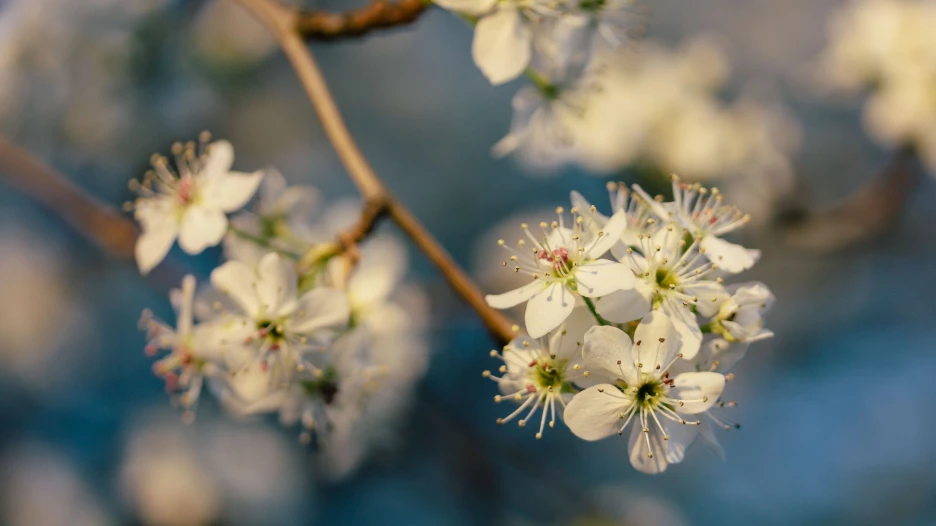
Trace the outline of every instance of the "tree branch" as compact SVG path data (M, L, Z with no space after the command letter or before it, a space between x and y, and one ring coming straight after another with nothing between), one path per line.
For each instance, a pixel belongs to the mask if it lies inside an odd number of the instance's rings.
M314 58L297 29L297 23L301 15L273 0L235 0L247 9L269 28L292 65L322 123L328 137L351 178L363 196L366 205L385 209L386 213L438 269L452 289L474 309L494 338L503 344L507 342L517 334L514 325L505 316L487 305L481 292L469 277L405 206L395 199L368 163L350 134Z
M300 36L308 40L325 41L360 37L376 30L406 25L415 22L430 4L421 0L400 0L394 4L384 0L374 0L368 5L359 9L341 13L322 11L302 11L296 13L294 28Z
M118 211L98 201L75 186L63 175L47 164L21 148L0 137L0 173L4 173L4 180L33 198L53 212L61 216L82 234L109 252L121 258L132 257L138 230L134 222L125 217Z
M886 231L898 218L913 188L921 178L917 165L917 155L910 145L897 150L884 168L864 185L839 204L828 209L819 211L798 210L788 211L785 222L785 239L793 246L824 252L840 251L874 239Z

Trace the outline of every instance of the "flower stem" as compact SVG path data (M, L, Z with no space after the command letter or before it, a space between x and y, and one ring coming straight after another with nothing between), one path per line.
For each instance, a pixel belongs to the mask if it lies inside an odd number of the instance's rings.
M257 245L271 250L294 260L299 260L300 256L295 253L275 247L266 239L249 233L233 226L234 225L229 224L228 228L231 233L239 237L247 240Z
M600 325L613 325L613 324L598 314L595 306L591 299L583 296L584 301L592 314Z
M369 164L348 130L318 66L303 37L296 28L298 13L274 0L235 0L267 27L292 65L314 108L332 145L350 177L364 198L365 205L379 205L384 212L409 238L414 244L437 268L454 292L472 307L495 339L502 343L510 341L516 334L515 325L501 313L488 306L480 289L409 210L392 195Z

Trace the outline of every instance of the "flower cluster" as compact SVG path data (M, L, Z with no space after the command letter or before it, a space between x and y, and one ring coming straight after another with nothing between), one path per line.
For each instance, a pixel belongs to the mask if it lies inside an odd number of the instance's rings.
M932 96L936 88L936 34L932 30L936 21L936 2L929 0L856 0L846 4L835 16L830 27L830 43L820 56L819 73L822 82L835 89L847 92L872 90L863 114L866 127L876 140L891 146L916 146L932 171L936 171L936 97Z
M711 427L737 427L721 410L728 405L721 398L731 368L741 359L752 342L773 336L763 325L763 315L773 302L772 293L760 282L726 285L723 279L751 268L761 254L722 238L745 225L749 216L724 203L721 192L673 178L671 203L649 196L638 186L609 185L613 213L606 217L577 193L572 194L571 222L559 207L557 220L540 224L536 235L524 224L525 237L515 249L500 241L512 254L502 264L532 277L531 283L504 294L486 297L490 306L507 309L526 302L525 325L528 336L519 337L491 355L503 360L499 376L485 370L484 375L498 382L501 392L494 400L513 399L521 406L498 423L516 419L523 428L541 408L537 438L541 437L547 420L551 428L560 416L573 433L588 441L628 432L631 464L644 473L657 473L682 460L686 448L698 437L721 452Z
M703 182L718 180L732 198L746 202L755 216L766 215L773 203L792 189L793 177L790 158L798 145L798 127L782 108L744 97L726 105L718 96L727 81L728 63L719 48L706 39L696 38L673 50L645 41L636 53L597 53L594 66L577 83L564 86L560 91L549 93L531 89L518 95L514 102L515 113L511 133L495 147L495 154L512 154L538 174L569 163L579 164L600 175L632 167L663 174L678 173L687 180ZM536 118L527 117L532 110Z
M170 297L178 315L174 328L145 312L140 326L148 332L147 355L163 352L153 368L174 400L191 420L202 391L208 387L231 413L241 416L277 411L285 424L301 423L301 440L327 448L342 448L342 455L324 455L323 462L334 475L348 473L366 452L378 422L386 428L405 407L405 402L425 367L426 346L423 337L424 302L420 291L400 286L407 268L405 249L394 239L377 235L349 257L334 239L349 220L338 209L317 215L317 192L311 187L289 186L275 169L246 174L231 171L234 153L229 143L221 141L208 144L205 136L201 147L191 144L174 146L175 163L157 155L143 182L131 185L140 195L133 207L143 229L136 251L141 271L146 272L161 261L177 237L182 250L192 254L223 243L226 261L210 273L210 286L197 291L195 277L188 275ZM226 217L249 203L257 192L252 209Z

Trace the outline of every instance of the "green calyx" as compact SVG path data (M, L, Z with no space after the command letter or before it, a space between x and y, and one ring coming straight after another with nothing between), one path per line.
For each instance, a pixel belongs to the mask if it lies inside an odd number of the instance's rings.
M308 396L312 397L321 398L325 404L330 404L338 394L339 388L337 371L332 367L327 367L321 376L313 380L302 381L302 386Z
M606 4L606 0L582 0L578 6L582 11L589 12L595 12L600 10L604 8Z

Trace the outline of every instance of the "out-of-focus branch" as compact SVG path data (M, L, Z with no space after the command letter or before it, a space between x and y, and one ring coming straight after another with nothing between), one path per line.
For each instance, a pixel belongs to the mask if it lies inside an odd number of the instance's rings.
M873 239L885 232L896 221L920 176L913 147L908 146L897 150L882 171L841 203L825 211L794 211L794 216L787 220L785 236L788 243L794 246L824 252L831 252L845 249Z
M123 216L120 211L112 208L88 195L74 185L63 175L25 150L0 137L0 172L4 180L60 216L82 234L106 250L121 258L132 257L138 231L134 222Z
M409 24L417 20L430 4L421 0L400 0L394 3L384 0L374 0L368 5L359 9L346 12L337 13L315 10L297 12L295 19L295 29L306 40L325 41L359 37L376 30L395 27Z
M475 310L495 339L504 344L515 336L516 331L512 323L502 314L487 305L481 292L475 284L409 210L392 196L359 149L347 128L318 66L297 27L300 14L272 0L235 0L247 9L268 27L294 68L332 144L351 178L363 196L366 205L386 210L385 212L438 269L452 289Z

